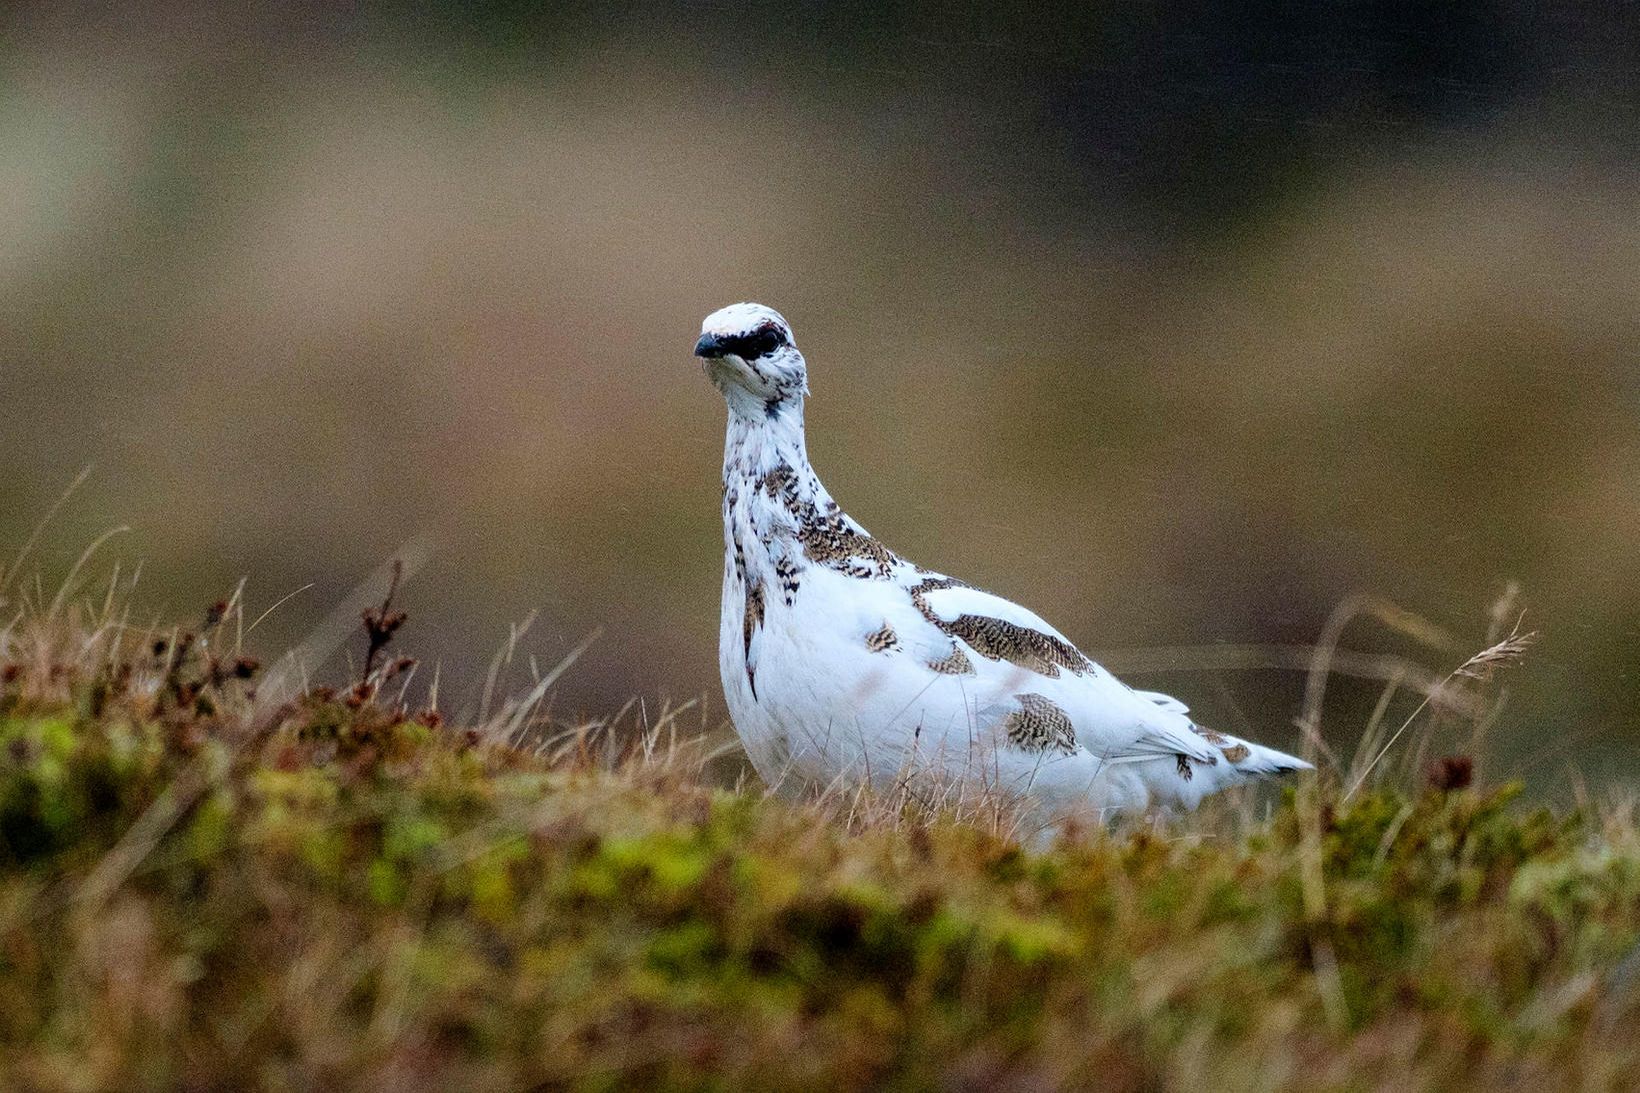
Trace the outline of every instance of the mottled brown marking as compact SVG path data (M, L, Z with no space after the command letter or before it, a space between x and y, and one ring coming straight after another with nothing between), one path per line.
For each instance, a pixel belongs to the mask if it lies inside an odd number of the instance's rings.
M1009 742L1020 748L1034 752L1043 752L1051 749L1070 754L1076 750L1074 726L1065 711L1044 696L1032 693L1022 693L1015 696L1021 708L1009 714L1002 726Z
M797 563L783 553L775 562L775 573L780 585L783 601L787 607L794 606L796 594L801 586L801 582Z
M928 667L936 673L952 675L963 675L976 674L971 662L961 648L953 644L951 653L946 657L929 662Z
M770 498L782 498L789 507L797 503L797 477L795 472L788 464L781 462L764 474L761 484Z
M930 577L909 590L912 601L924 618L949 636L961 639L981 655L993 660L1006 661L1051 678L1057 678L1062 667L1078 675L1092 669L1092 663L1072 645L1062 639L1004 620L988 616L963 614L951 621L943 620L926 600L928 593L967 586L955 579Z
M899 647L899 638L891 625L885 623L881 628L867 635L865 639L866 647L872 652L878 652L893 651Z
M1242 762L1250 756L1251 752L1249 747L1244 744L1238 744L1222 749L1223 754L1230 763L1235 764Z
M1193 771L1188 757L1179 753L1176 757L1177 773L1183 780L1188 781L1193 780Z
M797 536L805 555L810 561L860 579L885 579L898 561L896 555L868 534L854 526L835 504L828 500L823 511L813 500L802 495L796 470L781 462L762 476L761 485L769 497L780 501L796 523ZM818 492L818 481L810 482L810 491Z
M921 613L934 625L943 626L942 622L925 599L926 595L933 592L954 588L968 587L965 583L955 578L929 576L908 590L912 601Z
M851 528L839 517L819 516L813 520L799 520L798 534L805 556L812 561L857 577L886 577L895 561L893 553L869 535Z
M1008 621L987 616L964 614L944 625L946 632L964 641L981 655L994 660L1004 660L1051 678L1058 678L1061 667L1069 670L1078 675L1090 666L1090 662L1075 648L1063 640Z
M764 592L763 583L760 579L747 584L743 625L743 647L746 672L754 698L756 697L755 682L755 671L751 663L750 648L755 631L762 627L764 616Z
M733 567L737 579L744 580L746 572L745 553L737 531L733 539Z
M1221 747L1230 743L1230 739L1217 731L1191 723L1190 727L1193 732L1205 739L1210 743Z

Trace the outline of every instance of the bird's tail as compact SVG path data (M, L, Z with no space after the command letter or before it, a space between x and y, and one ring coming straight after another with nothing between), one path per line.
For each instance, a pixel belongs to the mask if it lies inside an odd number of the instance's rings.
M1239 773L1252 777L1267 777L1314 769L1312 764L1289 754L1258 744L1232 737L1233 745L1221 750L1229 766ZM1246 755L1241 755L1241 749L1246 749Z
M1313 768L1311 764L1289 754L1226 734L1214 732L1209 737L1218 753L1218 761L1209 766L1182 759L1175 767L1156 767L1159 777L1152 780L1151 786L1157 800L1172 806L1193 809L1208 795L1238 785Z

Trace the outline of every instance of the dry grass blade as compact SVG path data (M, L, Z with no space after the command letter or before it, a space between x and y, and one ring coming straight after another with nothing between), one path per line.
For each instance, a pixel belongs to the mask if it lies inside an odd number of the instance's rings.
M78 557L62 581L57 592L45 611L47 619L54 618L73 591L80 572L96 551L110 539L130 531L128 526L121 525L107 530L90 543Z
M484 737L510 743L514 742L520 729L533 716L549 689L601 636L602 630L597 628L564 656L552 669L547 672L521 700L507 703L496 717L480 727L479 731Z
M281 597L259 615L243 632L243 637L247 637L252 633L270 616L286 603L298 595L313 588L314 582L308 582Z
M1498 668L1519 662L1538 637L1536 632L1519 633L1517 620L1517 629L1501 640L1473 655L1449 673L1439 691L1461 677L1486 682ZM1342 800L1346 802L1359 790L1373 771L1433 699L1427 695L1374 755L1343 795Z
M1439 691L1442 675L1407 657L1392 654L1364 652L1320 645L1284 644L1217 644L1144 648L1100 650L1093 658L1110 670L1124 676L1155 673L1279 670L1312 671L1319 662L1327 675L1396 683L1430 696L1461 714L1472 713L1465 695Z
M1455 669L1453 675L1487 681L1497 668L1518 663L1538 638L1537 632L1518 633L1518 622L1517 629L1500 641L1476 654Z
M51 505L33 528L8 567L0 571L0 593L4 592L20 571L23 565L56 515L72 496L84 483L92 472L92 466L87 464Z
M1339 650L1343 634L1352 622L1363 615L1375 619L1389 628L1435 648L1448 648L1453 641L1445 631L1391 602L1375 596L1359 594L1342 601L1332 612L1310 658L1302 711L1298 723L1304 738L1303 757L1312 762L1323 756L1336 769L1339 763L1320 733L1321 715L1328 678L1338 670L1336 666L1349 655ZM1408 662L1386 665L1391 673L1378 677L1386 679L1414 679L1425 670ZM1442 685L1426 683L1419 689L1424 690L1427 703L1442 692Z
M520 642L528 633L538 618L539 612L532 609L522 621L509 624L508 638L498 650L491 661L482 690L477 714L474 719L479 725L490 722L490 708L504 669L511 665Z

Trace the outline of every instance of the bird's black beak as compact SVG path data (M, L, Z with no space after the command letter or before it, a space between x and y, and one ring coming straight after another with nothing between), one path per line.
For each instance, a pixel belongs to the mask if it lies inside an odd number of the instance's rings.
M701 335L694 348L694 355L709 359L722 357L727 351L724 345L724 341L718 334L706 333Z

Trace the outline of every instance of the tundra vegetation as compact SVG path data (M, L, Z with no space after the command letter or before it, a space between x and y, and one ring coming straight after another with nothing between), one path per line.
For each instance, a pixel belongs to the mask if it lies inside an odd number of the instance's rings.
M238 594L180 627L136 623L129 581L116 574L98 583L71 578L56 594L7 576L0 657L0 1087L18 1090L688 1088L1542 1088L1631 1086L1640 1060L1640 836L1631 802L1607 801L1550 811L1477 777L1496 668L1525 650L1525 636L1499 628L1483 652L1436 681L1406 719L1376 716L1348 761L1310 740L1323 771L1278 793L1231 798L1191 817L1034 833L1007 801L907 786L886 798L839 792L792 802L737 776L732 733L688 706L569 724L548 713L549 672L468 724L448 722L397 647L405 619L391 595L366 613L344 684L321 686L282 661L253 660L254 624Z

